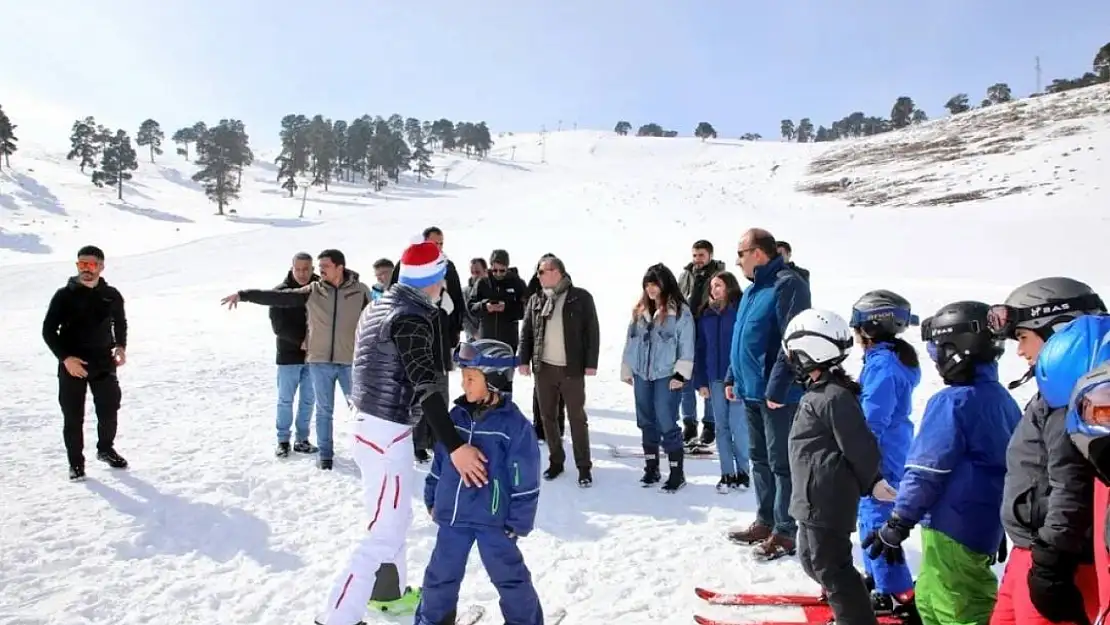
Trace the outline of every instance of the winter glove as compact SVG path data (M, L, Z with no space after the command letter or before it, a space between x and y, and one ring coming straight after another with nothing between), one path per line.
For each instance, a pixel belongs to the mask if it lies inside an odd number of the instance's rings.
M1037 541L1032 547L1032 564L1027 577L1028 589L1031 602L1041 616L1052 622L1070 622L1086 625L1090 623L1086 614L1084 598L1074 582L1075 572L1078 565L1077 558L1073 555L1062 552Z
M894 564L904 562L905 556L901 543L908 537L913 525L902 520L893 514L882 527L869 533L863 542L861 546L871 559L876 559L882 555L888 563Z

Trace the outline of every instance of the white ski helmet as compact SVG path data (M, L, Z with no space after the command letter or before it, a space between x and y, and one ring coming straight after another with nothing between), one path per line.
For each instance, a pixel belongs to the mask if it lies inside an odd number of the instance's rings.
M847 356L853 344L853 335L848 323L839 315L831 311L811 308L801 312L790 321L785 331L782 346L789 362L797 373L803 374L819 368L829 368L842 362Z

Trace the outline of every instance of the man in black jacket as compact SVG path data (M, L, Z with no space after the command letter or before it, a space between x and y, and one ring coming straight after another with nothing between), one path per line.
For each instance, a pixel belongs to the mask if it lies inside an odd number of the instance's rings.
M469 296L468 307L471 313L479 320L478 337L485 339L493 339L509 344L515 352L519 342L519 322L523 317L528 289L515 267L510 267L509 253L501 248L491 253L488 275L476 281Z
M797 265L791 260L792 254L792 247L788 242L781 240L777 240L777 250L780 256L782 256L787 266L796 272L808 283L810 279L810 271Z
M433 325L436 333L435 341L443 372L436 386L447 402L451 402L447 373L453 368L451 354L460 341L460 337L463 327L463 314L466 304L457 270L452 261L447 260L447 266L444 291L438 303ZM421 420L414 430L413 442L417 460L422 463L430 461L431 457L429 452L434 444L433 432L425 421ZM425 229L422 234L423 240L433 242L442 252L444 244L444 235L441 229L434 225ZM398 282L400 263L396 263L389 285Z
M126 468L129 463L114 450L121 393L116 370L126 362L127 324L123 296L100 277L104 267L104 252L95 246L85 246L78 251L77 260L78 275L70 278L66 286L57 290L50 302L43 324L43 339L58 361L59 401L63 416L63 437L69 464L70 480L83 480L85 476L83 425L87 389L91 389L98 425L97 459L116 469Z
M725 270L725 262L713 259L714 247L708 240L697 240L692 247L692 261L684 267L678 278L679 287L696 320L709 296L710 281L714 275ZM703 445L711 445L715 440L715 419L709 398L703 398L703 430L699 440L697 424L697 402L698 394L693 384L686 384L681 392L680 411L683 422L683 439L686 444L697 442Z
M304 342L307 336L307 312L304 306L296 307L270 307L269 315L277 346L276 353L278 395L276 415L277 443L275 455L280 458L288 457L291 450L300 453L315 453L318 449L308 440L315 399L310 369L305 362L306 354ZM320 278L313 271L313 257L306 252L299 252L294 256L291 268L283 282L277 286L276 290L300 288ZM296 443L290 445L290 430L293 425L293 401L299 392L299 398L295 426Z

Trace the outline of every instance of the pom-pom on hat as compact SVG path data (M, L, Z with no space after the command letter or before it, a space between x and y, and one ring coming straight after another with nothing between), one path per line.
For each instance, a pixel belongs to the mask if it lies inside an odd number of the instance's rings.
M428 241L411 244L403 253L400 262L398 281L403 284L419 289L435 285L444 279L447 271L447 259L435 243Z

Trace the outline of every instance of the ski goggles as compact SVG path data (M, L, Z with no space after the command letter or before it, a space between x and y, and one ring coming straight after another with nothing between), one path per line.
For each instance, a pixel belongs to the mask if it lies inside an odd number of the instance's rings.
M516 367L518 363L516 356L491 357L485 354L472 343L461 343L453 350L452 361L463 368L494 369L510 369Z
M934 317L927 317L921 324L921 340L926 343L931 343L935 342L942 343L945 336L958 333L968 333L977 334L981 332L983 328L978 320L973 320L969 322L964 322L941 326L934 326Z
M1086 311L1099 309L1105 311L1105 305L1099 296L1095 294L1090 294L1081 296L1047 303L1030 307L1016 307L1003 304L992 306L988 313L988 325L993 334L1005 338L1016 339L1016 330L1023 324L1049 317L1071 314L1076 317Z
M1069 404L1067 423L1068 434L1096 437L1110 434L1110 361L1091 370L1077 382Z
M908 326L915 326L919 325L920 321L917 315L913 315L904 309L892 306L890 307L878 308L865 311L861 311L853 308L849 324L853 328L858 328L869 322L875 322L887 319L891 319Z

